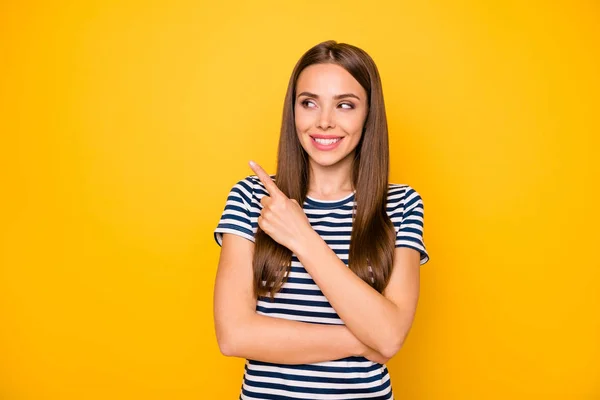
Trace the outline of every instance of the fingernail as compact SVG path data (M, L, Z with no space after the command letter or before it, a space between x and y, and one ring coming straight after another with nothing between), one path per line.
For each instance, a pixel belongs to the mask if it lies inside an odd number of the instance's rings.
M256 165L254 161L250 160L249 163L251 166L255 166Z

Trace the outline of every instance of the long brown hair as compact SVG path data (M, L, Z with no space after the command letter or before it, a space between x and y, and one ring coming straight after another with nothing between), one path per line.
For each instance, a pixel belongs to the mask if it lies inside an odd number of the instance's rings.
M355 194L356 214L354 218L349 251L348 266L358 276L381 293L387 285L392 268L395 242L395 229L386 211L389 174L389 151L387 122L380 76L373 60L365 51L352 45L329 40L318 44L307 51L296 64L290 78L285 98L279 144L275 183L288 198L297 200L300 205L304 204L308 190L309 174L308 156L301 145L296 133L294 113L297 80L303 69L312 64L327 63L337 64L345 69L360 83L367 93L368 113L364 124L362 136L357 146L352 169L352 178ZM275 241L258 227L253 255L254 289L255 296L264 296L269 294L272 300L285 281L291 267L292 251Z

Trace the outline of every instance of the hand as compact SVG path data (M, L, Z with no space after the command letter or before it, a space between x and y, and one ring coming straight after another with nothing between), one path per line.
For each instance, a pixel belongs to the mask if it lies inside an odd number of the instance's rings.
M262 230L277 242L291 250L295 253L298 246L313 233L315 233L303 209L295 199L289 199L276 185L268 174L257 164L252 161L248 164L256 174L268 192L269 196L263 196L261 200L262 208L261 214L258 218L258 224Z

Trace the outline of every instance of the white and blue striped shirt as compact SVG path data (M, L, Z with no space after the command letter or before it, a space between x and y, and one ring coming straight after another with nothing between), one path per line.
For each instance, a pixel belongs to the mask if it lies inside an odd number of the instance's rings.
M327 362L299 365L278 364L251 360L246 361L240 399L301 400L340 400L357 399L372 400L376 399L387 400L393 399L392 387L388 370L385 365L375 363L363 357L355 356ZM342 321L296 256L292 254L291 272L272 303L267 297L258 298L256 312L262 315L310 323L344 325ZM254 242L254 236L258 227L257 220L263 207L259 200L268 193L256 175L250 175L235 184L228 195L224 210L214 234L215 241L222 246L222 233L236 234ZM352 225L352 216L355 194L353 193L341 199L332 201L319 200L307 196L303 208L313 228L347 266ZM387 212L396 229L396 247L410 247L420 252L420 266L430 260L423 239L423 202L420 195L412 187L402 184L390 184L388 189Z

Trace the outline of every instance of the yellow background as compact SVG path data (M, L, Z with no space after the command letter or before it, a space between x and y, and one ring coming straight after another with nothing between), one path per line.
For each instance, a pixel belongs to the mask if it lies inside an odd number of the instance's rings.
M594 1L407 1L383 3L356 1L299 2L107 1L102 2L14 1L0 2L0 187L0 398L5 400L51 399L234 399L239 395L244 361L220 355L213 331L212 290L220 250L212 237L230 187L252 172L246 162L252 158L274 173L283 97L292 68L304 50L329 38L363 47L374 59L382 76L391 137L392 182L410 184L422 194L425 206L425 241L432 259L422 270L421 297L416 319L405 346L389 364L397 399L600 399L600 312L598 244L600 5Z

